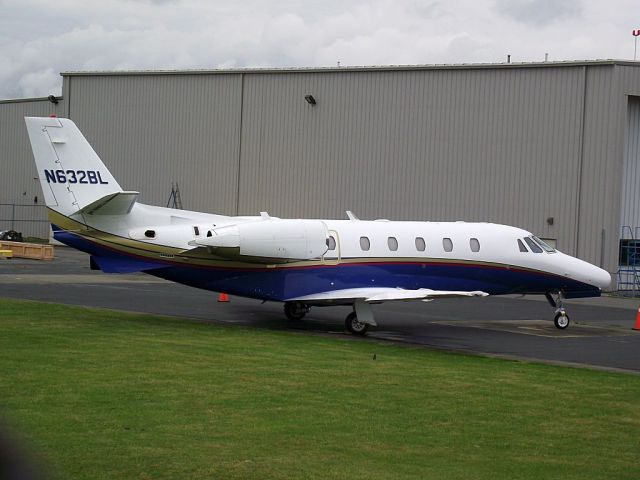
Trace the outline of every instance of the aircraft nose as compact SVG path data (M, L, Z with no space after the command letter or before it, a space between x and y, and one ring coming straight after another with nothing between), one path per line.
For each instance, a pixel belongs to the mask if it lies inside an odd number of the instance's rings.
M582 281L588 284L599 288L602 290L609 286L611 282L611 277L608 272L592 264L580 260L579 270Z
M608 272L592 264L574 257L570 257L569 261L566 265L571 272L567 276L572 277L579 281L598 288L602 290L608 287L611 282L611 277Z
M598 267L592 265L591 271L589 272L589 276L588 283L598 287L603 290L609 286L611 282L611 275L606 271Z

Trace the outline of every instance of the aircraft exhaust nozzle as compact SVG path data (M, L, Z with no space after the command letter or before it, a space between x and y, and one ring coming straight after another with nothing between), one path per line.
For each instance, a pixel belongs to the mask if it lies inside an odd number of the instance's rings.
M208 231L206 237L198 240L196 244L211 247L229 248L240 247L240 233L237 225L232 225L213 229Z

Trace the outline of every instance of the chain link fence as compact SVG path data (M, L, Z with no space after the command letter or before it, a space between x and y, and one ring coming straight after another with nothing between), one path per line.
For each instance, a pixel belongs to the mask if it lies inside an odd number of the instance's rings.
M22 233L23 237L35 237L43 239L48 239L50 234L50 225L47 216L46 207L43 205L25 204L5 203L0 203L0 231L14 230Z

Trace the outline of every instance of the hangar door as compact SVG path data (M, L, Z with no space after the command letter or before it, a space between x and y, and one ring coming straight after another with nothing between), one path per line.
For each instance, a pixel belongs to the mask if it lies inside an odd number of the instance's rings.
M640 97L628 95L627 123L625 135L621 207L621 223L622 227L620 245L619 265L623 266L640 267Z

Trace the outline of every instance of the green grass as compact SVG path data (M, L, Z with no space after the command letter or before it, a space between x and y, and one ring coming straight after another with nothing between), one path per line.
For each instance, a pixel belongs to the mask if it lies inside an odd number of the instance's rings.
M36 237L32 237L28 236L23 238L23 241L26 243L48 244L49 244L49 239L47 239Z
M116 478L141 479L174 478L267 479L315 478L376 479L441 478L445 479L640 478L640 377L444 353L372 342L204 324L191 321L39 303L0 300L0 408L33 452L37 452L63 478Z

